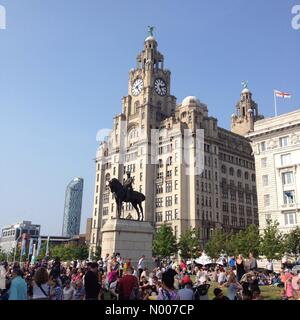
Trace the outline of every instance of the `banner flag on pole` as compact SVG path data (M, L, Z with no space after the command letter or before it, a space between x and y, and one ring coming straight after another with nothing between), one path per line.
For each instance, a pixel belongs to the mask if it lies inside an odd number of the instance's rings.
M39 237L38 240L37 249L36 256L38 257L40 255L41 245L41 237Z
M275 89L274 92L274 102L275 116L279 115L277 113L277 97L283 98L284 99L288 99L292 97L293 96L289 93L288 93L281 91Z
M21 248L21 256L24 256L26 253L26 240L27 239L23 238Z
M28 254L29 256L32 255L33 251L33 238L30 239L29 248L29 253Z
M33 244L33 250L31 259L31 263L32 265L35 264L36 256L36 244Z
M280 97L285 99L286 98L291 98L292 96L291 94L277 90L274 90L275 92L276 97Z
M45 256L48 257L49 255L49 246L50 236L48 236L47 241L46 249L46 253Z

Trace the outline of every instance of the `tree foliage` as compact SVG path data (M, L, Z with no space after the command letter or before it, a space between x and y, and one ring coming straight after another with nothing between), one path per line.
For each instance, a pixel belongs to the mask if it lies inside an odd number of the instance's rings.
M282 233L280 232L278 228L279 224L277 221L273 222L269 220L268 219L266 228L264 229L262 237L261 236L260 249L261 253L268 259L280 259L283 255L285 251L285 246L284 237Z
M207 255L214 259L215 259L219 258L220 254L224 252L225 252L226 246L225 244L227 240L227 236L226 235L223 231L222 229L214 229L212 235L206 244L205 249L205 253L206 251Z
M286 236L285 243L285 248L287 253L297 256L300 255L300 227L298 226L297 228L293 230Z
M184 259L189 259L198 257L200 252L200 239L199 230L195 229L189 229L182 233L181 235L178 244L178 248L180 251L180 256Z
M153 244L153 253L160 258L167 258L175 254L177 251L176 237L174 235L171 227L164 224L158 230L155 234Z

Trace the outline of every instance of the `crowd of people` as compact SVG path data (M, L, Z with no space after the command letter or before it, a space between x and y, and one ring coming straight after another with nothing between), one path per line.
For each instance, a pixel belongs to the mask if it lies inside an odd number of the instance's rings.
M124 259L118 254L108 255L97 262L80 261L62 262L57 258L50 261L44 259L32 265L25 261L22 266L17 262L9 264L5 262L0 265L0 300L136 300L209 300L209 289L213 292L213 300L262 300L261 286L275 286L281 288L281 299L288 300L300 300L300 271L294 273L289 269L284 269L279 273L274 272L272 262L268 261L265 270L258 269L256 260L251 253L246 261L243 256L223 258L221 262L217 264L200 265L192 261L161 260L153 257L150 269L146 265L145 255L141 257L135 266L130 259Z

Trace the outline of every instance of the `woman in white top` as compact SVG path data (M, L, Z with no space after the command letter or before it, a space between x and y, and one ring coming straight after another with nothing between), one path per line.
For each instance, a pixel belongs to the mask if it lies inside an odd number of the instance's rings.
M34 275L33 290L33 294L32 299L35 300L49 300L50 292L50 287L48 283L49 278L47 270L44 268L38 268Z
M73 286L71 284L70 286L70 281L67 281L63 290L63 300L73 300L74 298L75 290Z

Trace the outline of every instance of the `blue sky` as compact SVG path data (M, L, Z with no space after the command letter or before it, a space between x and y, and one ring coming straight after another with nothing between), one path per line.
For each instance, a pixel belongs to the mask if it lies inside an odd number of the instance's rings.
M165 55L165 66L172 71L171 93L177 97L179 103L186 95L195 95L208 106L210 115L218 117L220 126L229 128L230 120L240 93L242 80L246 79L262 114L269 116L273 115L273 88L293 93L293 99L277 102L280 113L300 108L300 31L291 29L292 5L300 4L300 0L270 0L170 1L117 0L113 1L81 0L0 0L0 4L5 6L7 14L7 30L0 30L0 178L0 227L21 220L31 220L42 225L42 234L60 234L62 226L65 187L74 176L82 176L85 180L82 217L82 231L84 230L87 217L91 216L94 184L94 159L97 146L96 134L99 129L111 127L113 116L121 111L121 98L127 94L128 70L135 66L135 58L142 48L148 25L156 26L155 36L159 44L159 50Z

